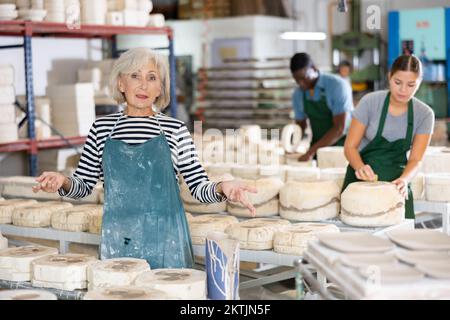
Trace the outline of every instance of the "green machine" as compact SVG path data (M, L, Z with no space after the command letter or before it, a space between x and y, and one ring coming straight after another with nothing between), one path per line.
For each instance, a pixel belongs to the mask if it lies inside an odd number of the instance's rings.
M361 96L367 92L380 89L383 69L380 62L380 54L382 43L381 38L379 34L374 34L364 33L360 31L360 0L353 0L351 3L351 31L340 35L334 35L332 38L332 57L333 65L336 69L342 60L348 60L352 65L353 70L351 75L352 88L356 96Z

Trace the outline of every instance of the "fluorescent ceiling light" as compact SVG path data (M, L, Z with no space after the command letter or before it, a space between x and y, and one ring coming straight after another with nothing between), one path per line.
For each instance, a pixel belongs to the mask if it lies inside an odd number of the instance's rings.
M288 40L325 40L327 37L325 33L321 32L285 32L280 35L281 39Z

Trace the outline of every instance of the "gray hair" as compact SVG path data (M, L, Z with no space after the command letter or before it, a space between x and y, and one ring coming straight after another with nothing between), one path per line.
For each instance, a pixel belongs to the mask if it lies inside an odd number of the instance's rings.
M170 102L170 79L168 58L166 56L159 54L152 50L147 48L135 48L127 51L121 55L114 64L110 77L110 87L113 99L114 98L119 104L126 103L125 95L120 91L118 83L119 77L123 74L131 73L136 71L143 66L151 63L155 65L158 71L161 82L161 94L155 101L154 105L161 111L167 107Z

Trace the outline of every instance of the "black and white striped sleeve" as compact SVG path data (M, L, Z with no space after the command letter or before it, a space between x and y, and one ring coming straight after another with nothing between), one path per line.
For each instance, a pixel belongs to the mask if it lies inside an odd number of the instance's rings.
M86 140L81 157L79 162L78 167L72 177L68 177L71 181L71 188L67 193L62 187L58 191L60 196L68 197L74 199L78 199L86 197L90 195L100 176L101 168L101 158L99 155L99 150L97 140L97 133L96 124L94 123L91 128Z
M176 134L177 139L178 161L178 168L186 183L187 184L192 195L195 199L203 203L215 203L227 200L225 196L216 192L216 186L218 183L209 181L208 177L199 160L198 154L190 134L185 125L181 125Z

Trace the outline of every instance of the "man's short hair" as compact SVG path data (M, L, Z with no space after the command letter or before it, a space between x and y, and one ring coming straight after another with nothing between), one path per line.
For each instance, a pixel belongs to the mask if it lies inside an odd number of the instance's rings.
M293 73L306 67L310 67L314 65L314 64L309 54L308 54L304 52L300 52L302 53L297 53L291 58L290 65L291 72Z

